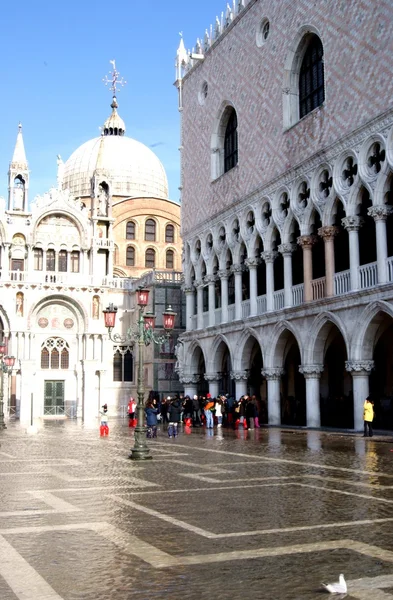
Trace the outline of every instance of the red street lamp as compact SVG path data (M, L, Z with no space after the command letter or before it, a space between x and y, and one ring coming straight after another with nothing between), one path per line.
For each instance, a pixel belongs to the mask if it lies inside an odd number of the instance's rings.
M15 363L15 359L16 360L14 356L5 356L4 359L3 358L5 364L8 369L12 369Z
M116 319L116 316L118 308L111 303L105 310L103 310L104 315L105 327L108 328L109 332L114 328Z
M7 351L7 345L6 341L3 341L0 345L0 355L5 355Z
M146 307L148 304L149 294L149 290L147 289L142 288L138 288L136 293L137 295L137 303L139 307Z
M177 313L173 311L171 306L169 305L163 313L163 326L164 330L168 332L173 330L174 329L175 319Z
M143 318L144 318L144 321L145 329L154 329L155 327L155 321L156 315L152 313L146 313Z

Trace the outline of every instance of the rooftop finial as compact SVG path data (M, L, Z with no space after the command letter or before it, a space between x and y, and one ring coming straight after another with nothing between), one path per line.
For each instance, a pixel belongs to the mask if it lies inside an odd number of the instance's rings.
M110 84L110 88L114 97L115 97L117 92L127 83L123 78L124 77L119 78L120 73L117 71L116 67L115 60L108 61L112 64L114 70L110 71L111 79L106 75L103 80L106 86Z

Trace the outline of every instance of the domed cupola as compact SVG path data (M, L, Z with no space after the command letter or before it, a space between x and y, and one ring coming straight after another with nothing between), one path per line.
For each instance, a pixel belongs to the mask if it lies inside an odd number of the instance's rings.
M112 112L110 116L105 122L104 126L103 131L104 136L112 136L110 135L119 136L123 136L125 133L125 124L123 120L117 112L118 105L117 101L116 96L114 96L111 104Z

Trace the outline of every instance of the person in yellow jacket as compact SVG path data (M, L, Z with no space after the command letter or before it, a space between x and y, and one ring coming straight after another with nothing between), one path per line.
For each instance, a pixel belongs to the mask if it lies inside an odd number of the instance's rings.
M373 436L372 422L374 418L374 412L373 403L369 396L367 397L364 403L364 437L367 437L367 429L369 437Z

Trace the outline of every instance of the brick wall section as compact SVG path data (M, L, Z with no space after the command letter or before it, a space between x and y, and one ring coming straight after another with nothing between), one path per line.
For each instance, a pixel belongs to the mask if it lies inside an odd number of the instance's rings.
M182 235L187 235L210 218L253 191L385 111L393 105L393 15L391 1L335 0L257 0L211 50L207 52L205 60L186 76L183 83L183 162ZM283 108L284 64L299 30L304 24L313 26L319 31L324 48L325 72L325 103L288 130L283 129ZM223 101L229 101L235 106L238 118L239 158L238 166L215 181L211 182L211 133ZM256 32L264 16L270 20L270 33L267 41L261 48L256 45ZM205 79L210 86L204 106L198 103L198 94Z

